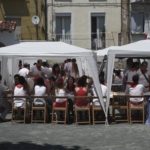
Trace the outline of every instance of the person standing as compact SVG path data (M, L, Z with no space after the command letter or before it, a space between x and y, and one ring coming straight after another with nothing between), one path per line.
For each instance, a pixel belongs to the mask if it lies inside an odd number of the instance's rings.
M5 92L7 89L7 87L2 84L2 75L0 75L0 121L4 121L6 116L7 115L9 110L7 100L6 102L5 95L6 93Z
M18 73L19 75L24 77L27 78L29 73L28 64L26 63L22 66L24 67L20 69Z

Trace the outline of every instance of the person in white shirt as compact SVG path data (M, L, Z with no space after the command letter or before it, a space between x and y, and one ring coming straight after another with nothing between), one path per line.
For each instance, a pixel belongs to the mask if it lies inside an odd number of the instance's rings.
M145 61L143 62L142 63L139 70L138 69L137 73L139 76L139 83L144 85L144 92L148 92L150 89L150 73L147 69L148 65L149 64Z
M104 97L107 95L107 91L108 89L106 85L105 86L105 82L104 77L100 77L100 83L102 91L103 97ZM95 106L100 106L100 100L98 99L93 99L93 102ZM93 96L97 96L96 92L95 91L94 86L92 90L93 92ZM103 101L106 102L106 98L104 98L103 99Z
M144 92L144 88L143 84L139 84L139 75L137 74L133 76L132 81L133 79L133 83L129 88L129 92L128 90L129 95L134 96L142 96ZM143 101L145 99L141 98L137 98L139 97L135 98L137 97L133 98L130 98L130 102L134 103L138 103Z
M57 88L56 86L55 92L55 96L58 97L56 96L61 97L66 96L66 93L64 87L64 82L62 78L61 77L57 80L56 84ZM65 107L67 99L68 98L56 98L54 105L56 106L54 107Z
M34 88L34 96L45 96L47 92L46 89L46 87L44 83L44 79L42 77L38 77L40 78L37 78L35 87ZM43 98L35 98L34 100L34 104L37 105L41 105L45 104L45 99Z
M43 73L42 60L40 59L38 59L36 64L32 67L31 68L29 73L31 77L32 76L33 77L35 81L37 81L35 80L39 77L42 77Z
M24 67L20 69L18 73L19 75L24 77L27 78L29 73L28 64L26 63L22 66Z

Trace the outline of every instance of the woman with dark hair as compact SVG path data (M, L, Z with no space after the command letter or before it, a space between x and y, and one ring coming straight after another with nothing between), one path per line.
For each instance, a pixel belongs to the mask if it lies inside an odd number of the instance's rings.
M75 87L75 81L74 77L70 76L69 76L67 80L65 91L66 91L66 95L68 96L68 108L69 120L70 124L73 120L74 114L73 108L74 100L73 95L74 97Z
M60 68L59 64L54 64L52 68L52 75L57 81L57 79L60 75Z
M55 95L57 97L61 97L66 96L66 93L64 87L64 82L62 78L60 78L62 77L58 78L56 82ZM66 103L67 99L65 98L56 98L55 101L54 106L57 107L65 107L66 105Z
M83 76L79 78L77 82L77 86L75 88L75 96L87 96L88 94L88 90L86 82L86 78L87 80L86 76ZM81 97L79 98L75 98L75 105L80 107L85 106L87 106L89 102L87 98Z
M29 91L27 82L26 81L24 77L22 76L17 76L17 82L15 83L14 92L14 96L26 96L30 93L27 91ZM23 98L14 98L14 107L19 107L24 108L25 100L27 99Z
M39 77L36 82L34 89L34 95L37 96L45 96L46 94L46 87L44 83L44 79L41 77ZM45 104L45 99L43 98L35 98L34 100L34 104L37 105L41 105Z

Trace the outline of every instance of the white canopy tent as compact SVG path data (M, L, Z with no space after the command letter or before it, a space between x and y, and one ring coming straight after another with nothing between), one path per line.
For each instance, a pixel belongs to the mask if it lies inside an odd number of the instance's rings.
M110 100L110 96L112 83L112 76L114 67L115 57L120 58L132 57L137 58L147 58L149 57L150 59L150 40L142 40L137 42L136 42L121 46L115 47L111 47L113 48L108 49L108 57L107 74L107 83L108 91L106 107L106 113L107 115Z
M67 58L76 58L80 67L80 68L84 69L84 71L85 73L93 78L95 87L99 98L103 109L105 113L105 109L102 97L101 87L99 83L97 66L96 63L94 56L94 53L90 50L89 50L71 45L61 42L21 42L21 43L5 47L1 48L0 49L0 54L2 62L2 72L3 78L7 80L8 76L9 78L8 71L8 67L7 65L8 59L12 59L12 68L13 72L15 72L17 65L16 61L17 59L32 58L49 58L49 59L53 58L58 59L64 57L64 59Z
M117 46L112 46L102 49L96 51L97 57L103 58L106 54L107 55L109 49L113 49L119 47Z

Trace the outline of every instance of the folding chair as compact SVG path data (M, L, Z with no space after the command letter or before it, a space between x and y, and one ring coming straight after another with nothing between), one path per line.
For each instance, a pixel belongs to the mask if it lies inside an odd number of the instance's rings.
M54 103L53 101L52 112L52 123L62 123L66 124L67 122L67 116L68 108L68 104L67 100L63 102L63 106L59 105L61 106L57 106L55 101Z
M101 106L97 106L92 103L92 121L93 125L99 123L105 123L105 115Z
M121 92L117 92L115 93L117 94L113 95L112 104L112 116L115 121L120 122L129 122L128 113L129 113L128 106L128 100L125 94Z
M31 123L36 122L41 122L46 123L47 113L47 107L46 100L45 99L40 97L41 98L36 98L37 102L33 101L32 103L31 114Z
M129 96L129 120L130 124L133 123L143 123L144 125L145 119L145 98L142 96ZM141 98L144 100L140 102L136 102L136 103L130 101L130 98L134 98L136 97Z
M27 98L26 99L16 98L14 100L13 98L12 107L12 117L11 121L14 122L21 122L26 123L26 119L28 111Z
M75 117L75 123L78 124L87 124L85 123L90 124L91 122L91 118L90 114L91 116L90 109L90 104L86 105L88 106L81 106L81 107L74 105Z

